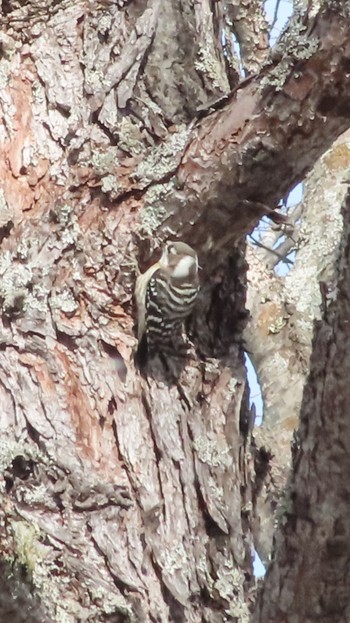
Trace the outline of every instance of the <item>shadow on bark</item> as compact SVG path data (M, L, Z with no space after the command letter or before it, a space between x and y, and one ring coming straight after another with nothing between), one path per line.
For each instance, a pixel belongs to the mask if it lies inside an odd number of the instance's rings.
M7 621L13 623L49 623L50 619L45 614L40 604L39 598L33 595L31 585L30 575L29 571L25 565L18 563L12 563L2 560L0 563L0 620L4 622Z

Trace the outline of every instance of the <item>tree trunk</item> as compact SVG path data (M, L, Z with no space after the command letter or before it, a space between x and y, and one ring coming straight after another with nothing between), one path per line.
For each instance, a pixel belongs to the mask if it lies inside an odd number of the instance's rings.
M2 309L0 329L0 403L2 407L0 461L2 466L1 543L3 582L0 586L0 614L14 621L126 621L173 621L196 622L247 621L253 600L252 557L252 521L256 487L242 339L246 322L244 245L239 241L263 213L273 216L279 197L311 168L318 157L349 124L348 103L350 43L348 2L341 9L326 1L318 14L306 14L293 26L263 70L237 86L238 76L221 38L229 23L224 3L173 0L28 3L7 0L2 6L1 73L1 208L0 293ZM200 301L191 327L195 353L180 370L170 362L167 371L157 357L142 374L134 365L135 347L133 292L138 263L142 271L157 258L162 241L170 237L190 242L198 251L202 268ZM251 23L238 29L248 71L263 60L264 53L254 56ZM266 46L266 22L257 18L258 39Z
M301 413L301 421L297 442L294 449L294 469L285 498L284 509L276 536L276 546L275 557L268 574L254 621L277 623L312 622L320 619L326 623L346 623L350 616L350 608L348 596L349 583L347 571L349 566L349 529L348 514L349 484L348 471L349 467L348 438L349 433L348 402L349 386L348 377L349 359L348 355L349 327L349 232L350 202L347 194L343 207L345 225L340 254L335 273L336 278L323 307L323 321L318 323L314 340L309 382L306 386ZM280 597L277 601L274 597L278 589Z
M250 318L244 333L245 342L253 360L260 383L264 406L263 425L254 431L256 443L266 457L270 457L268 475L256 502L255 545L260 557L268 564L272 549L272 541L277 517L284 506L285 488L291 465L291 445L298 422L304 387L308 375L315 321L321 318L322 304L336 293L336 263L340 254L343 225L342 207L347 193L347 186L344 182L345 172L350 160L350 132L345 132L315 165L304 184L303 202L288 212L288 219L295 223L301 219L301 223L286 234L283 228L273 225L264 234L261 248L248 247L247 259L249 266L247 296L247 306L250 312ZM290 248L297 248L295 262L285 276L281 277L275 271L276 264Z

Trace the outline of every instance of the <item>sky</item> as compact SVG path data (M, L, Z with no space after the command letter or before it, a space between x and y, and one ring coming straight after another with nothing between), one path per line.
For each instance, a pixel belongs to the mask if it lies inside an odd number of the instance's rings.
M278 37L280 33L293 11L293 4L292 0L280 0L279 2L275 0L265 0L265 9L270 25L274 20L276 7L276 3L278 6L277 17L275 25L271 32L271 43L273 44Z

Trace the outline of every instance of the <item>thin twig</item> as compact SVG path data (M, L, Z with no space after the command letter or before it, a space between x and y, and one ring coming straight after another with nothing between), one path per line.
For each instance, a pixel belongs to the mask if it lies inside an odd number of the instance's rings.
M276 24L278 17L278 15L280 3L281 0L276 0L275 11L274 10L274 15L271 27L271 31L272 31Z
M286 257L282 255L278 252L278 250L273 249L266 246L264 244L257 240L251 235L249 236L256 246L263 249L276 256L277 260L276 264L280 261L284 261L288 264L293 264L293 262Z

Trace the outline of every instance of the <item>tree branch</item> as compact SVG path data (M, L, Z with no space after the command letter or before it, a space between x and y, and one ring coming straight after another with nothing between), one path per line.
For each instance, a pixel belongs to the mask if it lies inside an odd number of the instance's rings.
M188 240L198 249L204 248L207 255L231 231L232 235L226 245L227 249L232 248L232 243L252 228L263 214L260 206L254 210L254 201L276 207L280 198L307 173L319 157L350 124L350 110L348 96L350 85L350 73L343 69L350 60L350 16L349 1L336 8L332 3L324 2L322 11L315 17L305 16L292 24L273 53L270 64L258 75L244 82L221 109L200 120L193 129L175 175L170 176L162 204L164 215L160 228L163 238L181 232L181 237ZM242 201L251 201L249 209L242 209Z
M233 31L237 37L240 46L242 62L243 67L247 74L254 73L258 71L266 60L269 48L268 35L268 24L261 0L251 0L239 3L230 1L225 3L228 20L231 25Z

